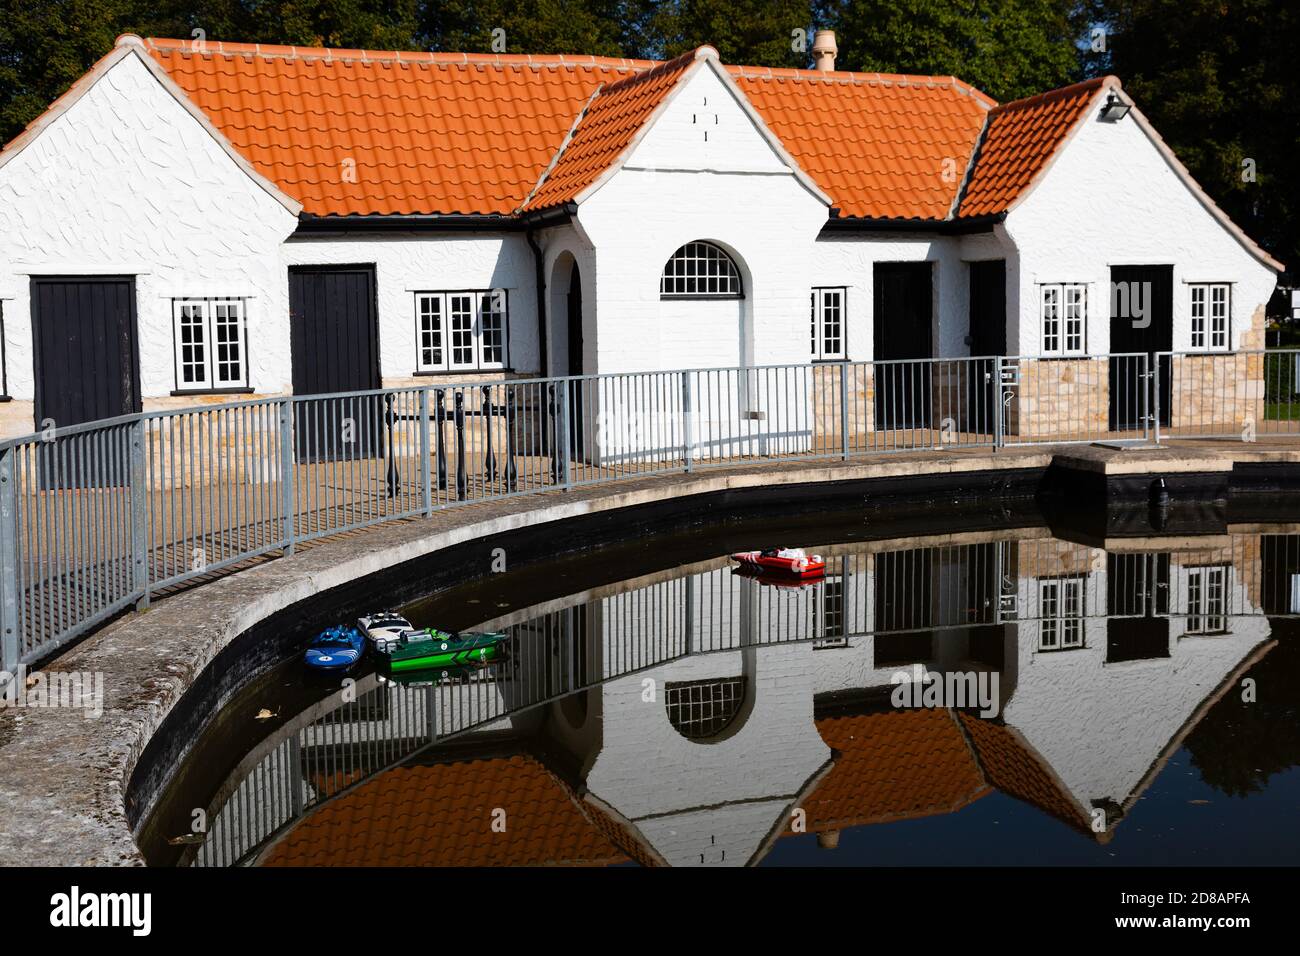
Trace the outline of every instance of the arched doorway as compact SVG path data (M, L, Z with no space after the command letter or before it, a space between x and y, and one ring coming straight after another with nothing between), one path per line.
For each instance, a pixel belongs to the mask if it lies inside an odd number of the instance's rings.
M583 356L582 308L582 293L580 272L575 262L571 270L567 299L567 353L568 375L584 375Z

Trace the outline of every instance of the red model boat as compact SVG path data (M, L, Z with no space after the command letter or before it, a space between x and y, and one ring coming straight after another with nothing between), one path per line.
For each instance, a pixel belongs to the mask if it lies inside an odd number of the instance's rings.
M749 568L762 572L802 578L814 578L823 576L825 572L825 564L820 555L809 555L801 548L771 548L758 551L741 552L731 555L732 559L740 563L742 567Z

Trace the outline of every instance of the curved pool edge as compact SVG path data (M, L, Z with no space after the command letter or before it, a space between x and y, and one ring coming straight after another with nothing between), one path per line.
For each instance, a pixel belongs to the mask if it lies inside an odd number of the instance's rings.
M7 809L0 827L0 862L9 865L143 865L125 803L132 774L154 734L212 661L232 642L277 611L321 593L454 545L538 524L732 490L950 476L969 484L982 473L1017 471L1046 472L1060 449L1043 448L984 454L966 453L840 463L766 465L654 477L443 510L428 518L378 527L222 578L156 604L150 611L123 617L49 664L48 671L102 673L105 697L102 716L89 720L78 710L38 709L0 711L0 801Z

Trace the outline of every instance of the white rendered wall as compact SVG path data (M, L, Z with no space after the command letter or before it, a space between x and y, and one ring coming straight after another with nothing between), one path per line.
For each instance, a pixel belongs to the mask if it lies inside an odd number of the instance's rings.
M632 154L627 164L578 208L579 226L599 254L595 298L601 326L596 358L601 372L701 367L732 354L742 354L747 364L804 363L808 361L808 298L814 272L816 237L826 218L826 205L799 182L763 138L722 81L705 65L688 80ZM753 345L742 351L737 323L717 314L716 303L662 302L658 283L665 263L678 248L692 240L714 241L733 254L741 271L745 297L740 307ZM700 331L687 338L679 330L694 317Z
M1111 265L1174 265L1174 350L1190 349L1190 282L1232 282L1233 348L1242 348L1241 336L1254 314L1270 297L1277 276L1258 261L1217 221L1175 173L1132 116L1112 124L1090 117L1023 203L1009 214L1005 226L1020 252L1019 299L1019 352L1028 356L1041 353L1036 283L1081 282L1089 283L1087 350L1094 355L1109 351L1109 289Z
M35 394L29 293L30 275L135 274L139 329L141 392L145 397L166 396L175 388L171 298L177 296L247 296L251 385L258 390L278 390L287 379L288 329L282 304L285 281L278 248L296 225L295 217L248 176L203 128L160 84L134 54L117 62L98 82L0 170L0 294L4 300L9 389L15 399L30 401Z

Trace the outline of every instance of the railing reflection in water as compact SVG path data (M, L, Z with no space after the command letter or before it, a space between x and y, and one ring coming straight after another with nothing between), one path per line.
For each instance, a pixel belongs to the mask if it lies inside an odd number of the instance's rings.
M721 558L689 571L656 574L548 603L545 610L523 609L482 624L509 634L508 659L482 669L408 683L382 682L372 673L336 693L289 724L246 759L210 807L211 829L192 861L200 866L246 863L274 835L314 808L374 775L456 735L506 724L509 717L591 686L693 656L803 641L819 650L848 646L857 639L875 638L876 669L928 662L934 643L919 636L961 628L1030 627L1038 652L1081 649L1101 625L1115 661L1163 653L1152 641L1226 634L1239 619L1300 613L1300 535L1247 533L1190 537L1169 550L1102 549L1045 536L1040 530L1009 537L901 548L890 542L822 547L829 568L825 580L799 587L772 586L733 572Z

